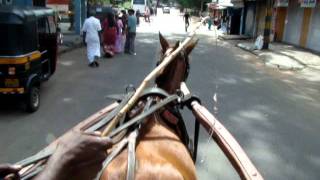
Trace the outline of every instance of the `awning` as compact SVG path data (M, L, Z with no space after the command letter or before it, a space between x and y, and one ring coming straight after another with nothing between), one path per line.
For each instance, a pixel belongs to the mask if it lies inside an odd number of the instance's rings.
M243 0L219 0L219 1L218 5L223 7L227 7L240 8L244 7L244 5Z
M228 8L224 6L220 6L216 3L207 3L208 8L213 9L220 10Z
M68 5L70 1L71 0L47 0L47 4L53 4Z

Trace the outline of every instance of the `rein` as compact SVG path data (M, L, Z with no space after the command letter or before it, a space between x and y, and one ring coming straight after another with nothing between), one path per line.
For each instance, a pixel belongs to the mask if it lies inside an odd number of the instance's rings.
M183 96L175 94L171 95L168 94L163 90L154 86L153 88L149 88L144 91L141 95L140 99L148 99L148 97L159 97L163 99L153 105L149 104L150 100L148 101L143 112L131 119L121 125L112 131L109 135L113 140L117 135L124 131L130 129L128 128L137 129L140 125L146 121L147 117L160 110L167 105L174 103L177 105L181 105L181 102L183 102ZM109 123L116 115L120 110L129 100L132 96L134 92L129 92L125 95L112 95L113 99L116 96L123 98L118 106L114 109L105 117L95 124L90 127L86 129L81 129L85 132L93 132L100 129ZM38 162L47 160L54 152L54 150L50 149L48 150L41 151L35 155L34 155L16 163L17 165L21 165L22 167L26 167L32 164L36 164ZM104 164L106 163L105 168L111 160L118 155L121 151L128 143L128 137L124 137L126 138L121 139L120 146L115 149L108 157ZM31 173L22 174L21 177L22 180L31 178L37 175L43 168L42 164L40 166L30 172ZM116 99L119 101L121 99Z

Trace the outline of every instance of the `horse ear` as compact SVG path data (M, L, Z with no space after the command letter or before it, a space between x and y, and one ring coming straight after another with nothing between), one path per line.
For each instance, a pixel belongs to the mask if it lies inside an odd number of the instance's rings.
M173 49L175 50L179 47L180 43L180 41L177 41L174 46Z
M197 44L199 40L200 39L195 39L197 40L193 40L189 43L188 44L185 49L185 52L189 55L194 48Z
M161 46L162 48L162 52L163 50L164 54L169 47L169 44L167 40L163 37L161 33L159 31L159 37Z

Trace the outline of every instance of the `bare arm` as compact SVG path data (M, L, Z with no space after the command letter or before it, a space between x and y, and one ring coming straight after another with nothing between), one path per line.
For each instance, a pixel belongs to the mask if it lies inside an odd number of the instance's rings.
M46 167L42 173L35 178L35 180L65 180L74 179L81 180L94 179L98 172L101 170L103 161L106 159L107 155L106 151L112 144L109 138L91 135L85 134L80 132L72 131L63 137L59 143L57 148L55 152L51 157L48 162Z

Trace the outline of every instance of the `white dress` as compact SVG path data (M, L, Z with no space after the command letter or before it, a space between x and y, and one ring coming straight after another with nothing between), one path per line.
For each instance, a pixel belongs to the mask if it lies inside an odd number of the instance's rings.
M82 30L84 32L86 32L86 37L85 41L87 45L87 56L90 64L91 63L94 61L95 56L100 57L100 46L99 31L101 31L101 26L100 21L96 18L92 16L85 20Z

